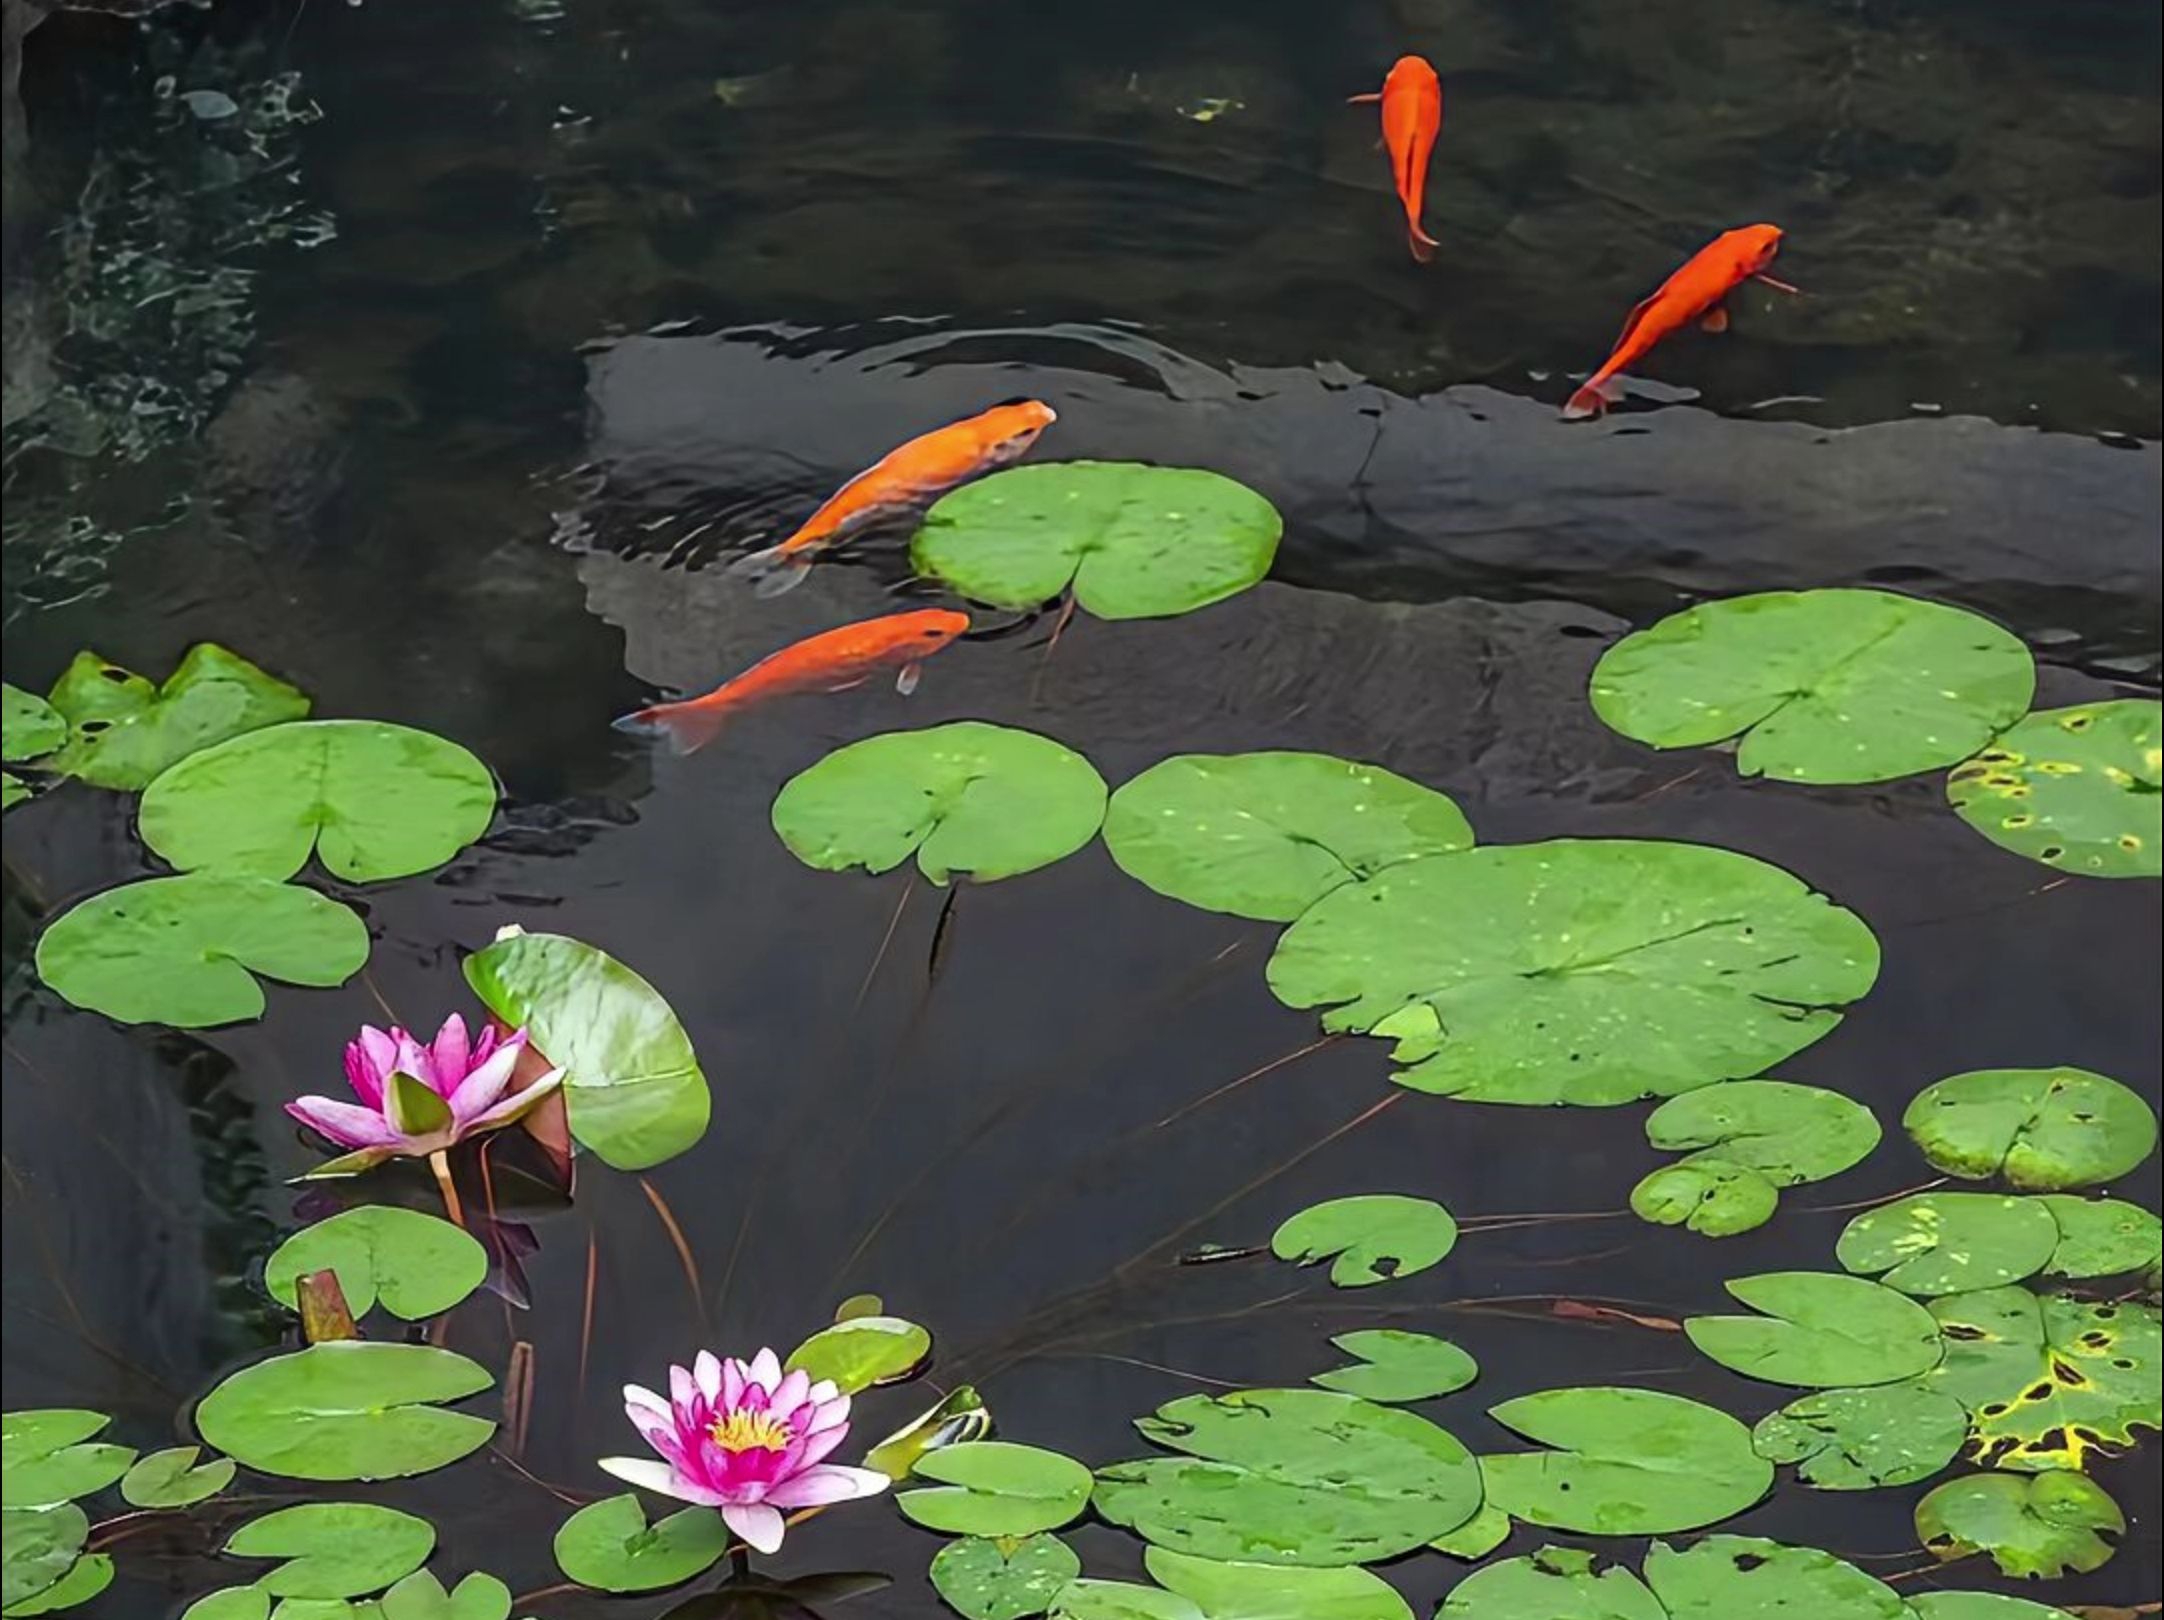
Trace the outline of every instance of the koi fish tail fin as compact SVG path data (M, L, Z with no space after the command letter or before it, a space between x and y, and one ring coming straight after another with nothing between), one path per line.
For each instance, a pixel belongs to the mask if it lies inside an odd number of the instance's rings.
M1570 396L1561 413L1565 420L1577 420L1599 416L1624 397L1624 387L1619 375L1596 375Z
M1435 250L1440 244L1425 231L1417 221L1408 222L1407 238L1412 257L1417 262L1424 264L1432 261Z
M799 584L811 568L811 558L803 552L791 552L781 545L748 554L734 561L727 570L728 577L747 579L755 582L755 595L762 598L777 596Z
M663 739L678 756L693 753L713 740L723 727L726 713L717 705L694 702L677 702L653 705L613 721L614 729L633 735Z

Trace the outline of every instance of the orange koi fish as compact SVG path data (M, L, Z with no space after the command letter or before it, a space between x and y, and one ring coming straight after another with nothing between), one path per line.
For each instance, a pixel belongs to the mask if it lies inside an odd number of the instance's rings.
M997 407L910 440L849 480L782 543L738 560L728 572L757 579L759 596L777 595L801 581L817 554L875 519L926 502L967 479L1017 460L1057 417L1049 406L1033 400Z
M1380 92L1349 97L1351 103L1380 102L1383 137L1390 157L1396 189L1406 216L1408 245L1416 262L1428 263L1437 244L1421 225L1426 179L1432 150L1442 122L1442 90L1437 74L1425 59L1407 54L1394 63Z
M1572 394L1562 413L1566 420L1598 415L1623 395L1619 375L1672 333L1695 322L1708 332L1724 332L1730 323L1724 300L1745 281L1754 280L1791 295L1799 290L1766 274L1784 238L1778 226L1756 224L1726 231L1692 257L1629 314L1612 354L1592 377Z
M713 739L728 718L741 709L768 698L809 691L842 691L861 684L879 669L899 666L896 688L905 695L916 690L921 662L970 628L968 614L936 608L888 615L823 631L772 654L702 697L650 706L614 722L617 729L637 734L665 736L676 753L689 754Z

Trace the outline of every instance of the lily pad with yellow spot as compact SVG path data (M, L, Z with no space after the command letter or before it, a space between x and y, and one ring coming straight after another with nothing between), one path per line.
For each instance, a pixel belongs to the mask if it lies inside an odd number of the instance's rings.
M2164 809L2164 728L2156 700L2120 700L2031 713L1949 774L1948 797L1961 817L1991 841L2015 853L2063 871L2098 877L2157 877L2164 869L2164 839L2160 839L2160 812Z

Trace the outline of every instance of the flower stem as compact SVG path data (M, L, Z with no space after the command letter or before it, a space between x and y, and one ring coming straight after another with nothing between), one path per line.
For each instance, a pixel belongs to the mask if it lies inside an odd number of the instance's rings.
M438 1150L429 1154L428 1161L443 1198L447 1215L453 1224L464 1227L463 1209L446 1151Z

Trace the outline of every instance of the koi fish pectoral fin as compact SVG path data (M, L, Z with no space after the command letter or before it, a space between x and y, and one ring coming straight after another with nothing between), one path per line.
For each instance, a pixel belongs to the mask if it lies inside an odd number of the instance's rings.
M1347 98L1347 105L1368 104L1380 103L1382 97L1380 91L1353 95Z
M1751 278L1775 290L1792 295L1800 295L1800 288L1762 273L1757 273Z
M779 546L742 556L727 568L728 577L749 579L755 582L755 594L763 598L776 596L789 590L801 581L810 568L810 557L801 553L791 553Z
M895 690L904 697L909 696L916 691L920 683L922 671L920 663L912 662L905 665L898 671L895 682Z
M1730 325L1730 317L1725 307L1715 306L1703 316L1700 323L1702 330L1711 333L1719 333L1727 331Z

